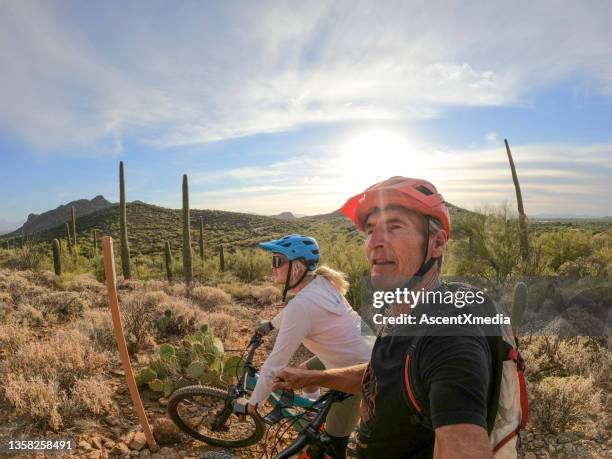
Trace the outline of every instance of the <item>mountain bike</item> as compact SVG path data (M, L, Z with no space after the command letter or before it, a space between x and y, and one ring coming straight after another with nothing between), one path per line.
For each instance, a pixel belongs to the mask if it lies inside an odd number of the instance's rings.
M332 403L339 400L340 394L331 390L315 401L296 395L291 391L273 392L267 400L273 408L264 418L256 411L247 414L244 409L247 400L246 396L252 392L258 379L258 370L253 363L255 352L263 341L263 337L256 332L249 342L246 359L235 367L238 384L231 385L225 390L215 387L196 385L184 387L174 392L168 400L167 409L168 415L178 428L192 437L212 445L232 448L250 446L260 441L266 430L266 424L271 425L283 422L302 434L299 438L313 438L311 431L314 422L319 418L319 427L323 422Z

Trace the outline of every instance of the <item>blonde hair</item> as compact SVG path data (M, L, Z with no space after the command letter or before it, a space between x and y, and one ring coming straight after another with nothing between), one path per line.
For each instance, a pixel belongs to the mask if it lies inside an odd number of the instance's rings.
M320 276L328 280L331 284L335 286L338 291L344 296L348 290L350 284L346 279L346 274L335 270L326 265L321 265L315 270L315 274Z

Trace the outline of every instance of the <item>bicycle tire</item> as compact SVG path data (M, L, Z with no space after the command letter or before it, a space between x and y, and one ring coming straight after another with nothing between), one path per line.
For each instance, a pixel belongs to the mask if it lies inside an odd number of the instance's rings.
M226 391L214 387L197 385L182 388L173 393L168 401L167 408L167 413L170 418L179 429L194 438L211 445L232 448L243 447L252 445L256 443L263 437L265 430L264 422L257 412L245 415L245 419L251 420L253 424L253 432L244 438L232 439L221 439L197 430L183 419L187 415L181 416L179 410L181 402L193 397L207 397L214 400L219 404L224 406L227 395ZM232 413L229 417L229 423L225 423L229 428L232 424L237 425L238 418L237 415ZM202 419L196 427L202 424L205 413L201 411ZM209 407L208 412L212 411Z

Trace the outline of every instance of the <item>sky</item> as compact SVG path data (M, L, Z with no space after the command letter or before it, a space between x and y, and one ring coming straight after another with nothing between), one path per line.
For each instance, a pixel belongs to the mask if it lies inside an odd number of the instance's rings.
M609 188L612 166L612 5L609 1L574 2L320 1L296 2L108 1L104 2L3 0L0 4L0 202L0 230L18 228L30 213L40 213L73 200L103 195L112 202L118 201L118 164L125 162L127 198L180 209L182 174L189 174L191 207L269 214L285 211L308 215L331 212L371 184L397 174L433 181L448 202L470 209L516 204L503 138L509 139L528 215L550 214L612 216Z

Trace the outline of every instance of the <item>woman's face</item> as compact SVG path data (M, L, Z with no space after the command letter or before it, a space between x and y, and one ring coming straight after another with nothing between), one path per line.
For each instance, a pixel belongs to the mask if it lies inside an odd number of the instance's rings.
M273 274L273 278L274 283L280 284L284 284L286 280L289 264L288 260L286 256L279 253L274 253L273 255L281 259L281 267L272 267Z

